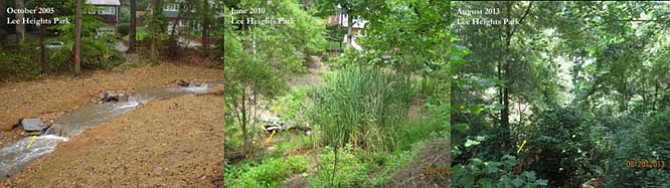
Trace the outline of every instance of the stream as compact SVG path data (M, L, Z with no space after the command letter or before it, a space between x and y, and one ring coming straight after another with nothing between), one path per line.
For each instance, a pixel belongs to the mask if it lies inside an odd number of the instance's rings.
M204 83L199 86L187 87L165 88L156 88L137 90L128 97L128 101L111 103L95 104L90 104L77 109L70 113L65 115L54 121L52 125L46 130L44 134L37 136L29 148L27 147L33 137L27 137L6 146L0 149L0 181L18 172L19 172L31 162L54 151L59 142L65 142L78 135L87 128L98 125L121 115L132 111L152 100L157 100L168 99L189 94L198 93L202 93L211 88L223 85L223 81Z

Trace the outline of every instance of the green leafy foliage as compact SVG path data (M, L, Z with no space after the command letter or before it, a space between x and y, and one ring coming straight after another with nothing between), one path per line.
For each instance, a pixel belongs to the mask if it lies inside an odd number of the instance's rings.
M334 166L335 158L335 150L327 145L320 155L318 161L321 168L317 174L309 179L310 187L316 188L317 187L353 187L362 185L366 182L368 178L366 165L358 158L354 154L354 150L350 145L339 149L337 159L337 167ZM335 167L335 175L332 172ZM330 182L331 178L333 179L332 185Z
M306 121L307 119L304 114L309 107L308 95L308 88L302 88L294 87L285 95L278 98L275 104L271 109L290 124L301 123Z
M416 143L426 140L432 137L445 137L444 132L447 132L448 127L441 125L441 122L434 119L423 117L425 118L411 118L397 127L398 129L398 149L406 151L411 149L415 147Z
M670 109L657 113L645 119L645 123L635 122L631 122L621 125L621 130L614 134L614 143L610 145L611 151L611 155L607 156L605 168L608 179L606 186L626 186L649 187L664 187L670 185L670 176L667 172L670 168L667 167L668 156L670 156L670 150L667 146L670 142L665 131L661 131L670 127ZM626 162L631 161L665 161L665 167L637 167L639 166L631 167L627 166Z
M452 139L463 150L456 153L456 163L469 164L475 159L496 159L519 148L523 140L528 142L516 157L520 160L534 161L521 169L535 172L535 178L547 179L550 187L573 187L584 186L607 187L668 187L668 177L658 169L626 167L626 161L645 160L661 160L668 155L665 136L661 136L668 125L667 112L668 92L662 89L668 87L668 46L668 4L652 2L455 2L455 8L462 10L476 10L483 6L494 7L501 13L491 14L456 14L460 22L475 19L524 19L520 24L486 26L467 24L457 24L452 27L460 45L452 45L452 66L455 70L453 93L453 122L457 131ZM462 183L477 186L476 178L463 177ZM509 182L511 186L523 185L522 181L511 178ZM592 14L594 12L608 12L608 15ZM534 177L521 172L525 178ZM482 180L483 184L488 184L489 180Z
M103 68L110 71L114 66L122 64L125 58L117 51L112 48L116 40L114 34L105 34L99 29L105 25L94 15L89 15L83 14L82 19L81 44L80 51L81 57L81 66L84 68ZM59 41L64 43L64 46L55 50L49 58L52 65L56 65L56 70L62 70L63 67L69 68L74 54L74 27L75 24L63 24L50 27L57 30L57 38L49 41ZM81 12L86 12L96 10L96 8L90 5L84 5ZM60 17L60 19L65 19L74 20L75 15Z
M313 145L312 144L313 140L308 136L303 135L305 134L301 134L296 137L288 138L288 141L278 143L276 146L276 150L274 150L278 153L274 154L279 156L283 155L289 155L291 151L302 151L306 150L311 149ZM287 134L286 133L287 137L291 137L291 135Z
M587 180L590 176L595 175L595 167L603 162L603 158L594 158L594 145L591 139L589 127L591 125L585 123L587 115L575 108L560 108L544 112L536 112L531 119L533 123L529 128L529 132L525 134L528 138L528 143L533 143L527 147L530 151L529 156L539 155L540 160L529 168L535 171L542 177L549 179L552 183L552 186L577 186Z
M548 180L537 178L534 172L530 171L524 171L519 174L511 172L517 163L516 157L509 155L505 155L498 161L485 161L479 158L470 158L469 161L464 164L457 164L452 167L452 182L454 182L455 187L482 187L486 188L501 187L544 187L548 186ZM460 153L459 149L455 148L454 153ZM474 143L473 145L477 145L480 143Z
M234 188L263 187L276 187L282 183L289 175L306 172L308 170L309 166L307 159L303 156L292 156L284 159L280 158L273 158L265 160L260 166L252 168L240 176L239 180L230 187Z
M237 179L241 176L260 164L253 160L246 160L242 162L241 163L241 164L232 165L225 161L224 164L225 173L224 171L224 177L226 181L224 182L226 186L232 186Z
M146 41L148 38L149 37L147 32L146 31L145 27L139 27L139 25L136 29L136 40L139 41ZM129 36L127 35L122 38L125 40L129 40Z
M128 34L130 28L130 24L128 23L121 23L117 24L117 32L123 36L129 35Z
M270 4L265 1L242 0L238 5L238 9L245 9L249 10L253 8L265 10L265 14L233 15L228 16L226 20L243 19L249 19L262 20L266 18L280 18L293 20L291 24L255 24L245 25L246 29L236 31L238 36L243 38L246 41L254 41L254 49L250 51L253 57L273 64L280 69L290 71L296 71L301 69L305 58L314 53L321 51L323 46L326 41L323 35L325 32L325 26L317 23L315 18L303 9L301 5L291 0L272 1ZM242 26L230 24L233 28Z

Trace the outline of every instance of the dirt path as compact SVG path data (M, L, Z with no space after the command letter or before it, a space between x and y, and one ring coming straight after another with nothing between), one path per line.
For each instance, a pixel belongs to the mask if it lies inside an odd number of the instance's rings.
M450 154L451 149L447 148L450 144L451 139L442 139L440 140L435 140L428 144L421 152L419 160L415 160L406 167L400 170L394 174L390 182L384 187L433 188L451 187L451 174L450 170L447 170L447 165L451 163ZM433 173L427 174L427 168L433 169Z
M153 101L135 111L128 113L95 127L86 130L80 135L67 142L59 144L55 152L33 163L21 173L5 181L2 185L10 187L169 187L223 187L223 101L222 92L215 95L191 95L160 101ZM216 89L221 91L222 87Z
M100 91L113 90L131 91L143 88L162 87L174 87L176 79L196 80L201 82L219 80L223 80L223 74L221 70L207 68L195 66L183 66L168 64L163 64L158 66L137 68L128 70L124 73L97 71L87 72L79 79L68 76L59 76L48 78L44 80L0 84L0 147L27 136L20 127L9 131L17 120L21 118L41 118L47 122L90 102L97 97Z

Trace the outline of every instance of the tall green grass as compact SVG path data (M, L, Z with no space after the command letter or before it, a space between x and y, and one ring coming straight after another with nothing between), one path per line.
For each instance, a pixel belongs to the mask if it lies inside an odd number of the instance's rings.
M342 146L347 143L372 150L393 150L396 146L398 124L406 119L410 101L415 95L409 77L389 72L383 72L375 68L360 66L350 66L326 77L324 86L316 90L314 105L309 114L313 123L319 130L319 137L324 144L334 146Z

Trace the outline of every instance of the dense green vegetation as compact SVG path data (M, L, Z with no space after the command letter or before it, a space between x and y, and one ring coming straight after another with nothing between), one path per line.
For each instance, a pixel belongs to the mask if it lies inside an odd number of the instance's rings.
M518 19L519 24L470 25L457 23L451 26L455 36L460 39L457 43L468 49L469 53L454 71L458 77L453 88L452 98L454 107L452 123L468 129L454 134L452 141L457 144L454 156L454 181L466 186L481 181L502 183L510 180L509 175L540 179L536 185L545 184L550 187L602 186L607 187L668 187L668 167L629 167L627 162L660 160L668 162L667 132L670 127L668 116L668 60L668 50L670 14L670 4L654 2L454 2L454 9L476 10L480 7L494 7L500 12L496 14L455 14L454 18L462 21L474 19ZM484 167L484 173L473 178L457 170L480 164L482 160L491 164L515 162L512 175L509 169L492 173ZM515 187L526 185L513 178L512 182ZM507 156L515 156L513 162Z
M415 1L358 1L349 3L345 1L327 1L301 2L289 0L274 1L270 4L263 1L242 1L225 1L226 10L241 10L253 8L265 8L266 14L235 14L230 11L225 12L226 20L271 17L293 18L295 24L226 24L225 46L226 72L226 107L225 146L230 173L226 172L226 186L241 186L248 174L261 167L256 164L278 165L269 163L283 157L305 156L311 167L300 175L301 186L318 187L383 187L388 186L394 174L413 162L421 161L418 156L427 140L449 137L449 90L448 41L446 15L448 3L419 0ZM318 25L317 19L324 19L339 12L347 12L370 21L356 38L356 42L366 47L361 52L349 46L349 41L342 41L346 33L352 34L350 30L327 23ZM259 114L267 114L266 110L278 116L289 127L308 127L310 133L285 131L273 135L273 141L266 141L271 134L262 133L264 123ZM295 85L288 82L293 77L318 79L318 84ZM320 56L322 61L316 70L309 70L309 56ZM388 35L394 26L402 26L413 35ZM267 184L255 184L262 187L296 182L294 178L288 182L286 177ZM378 7L380 11L371 12L361 9L370 6ZM407 22L422 25L418 27L402 24ZM408 45L422 45L412 49L404 49ZM412 53L417 49L426 49L425 53ZM336 53L341 45L343 54ZM238 153L242 153L243 159L239 161ZM408 7L418 7L409 12ZM389 55L390 61L381 57ZM346 6L334 6L336 2Z
M315 92L314 108L311 109L313 123L319 127L321 140L327 145L336 145L340 147L348 143L354 146L365 147L371 150L389 150L395 147L395 142L399 139L395 130L402 130L399 126L402 121L406 119L410 101L414 96L409 80L401 75L395 75L384 73L376 69L352 66L342 69L331 77L326 78L324 87Z
M226 175L227 185L238 186L244 176L263 164L285 157L304 156L311 168L299 172L298 185L313 187L406 187L392 179L413 178L400 175L417 164L422 169L444 166L448 169L447 177L425 175L414 182L428 181L430 185L448 187L670 187L669 167L661 164L669 164L670 92L670 61L670 4L661 2L453 2L441 2L425 0L355 1L279 1L272 4L244 0L226 2L226 7L238 9L265 7L272 15L296 18L298 25L259 25L233 24L226 26L226 109L226 149L229 168L234 170ZM346 35L356 35L351 29L317 21L339 13L349 14L348 23L360 18L368 21L354 40L365 48L359 51L348 46L354 41L343 41ZM258 110L276 114L289 127L309 128L309 133L284 131L275 135L275 141L265 141L271 134L265 132ZM312 70L308 56L319 56L327 70ZM436 142L446 145L445 150L426 155L426 147ZM310 76L319 77L316 84L295 84L291 82ZM283 174L270 185L296 182L294 177L287 183L288 174ZM226 17L232 19L263 16L227 13ZM286 37L288 33L299 33L301 37ZM468 13L468 10L488 13ZM646 161L647 167L637 167Z
M79 63L84 70L92 70L99 69L110 70L132 58L125 57L125 53L115 48L121 43L128 47L130 38L127 34L133 26L129 24L130 16L129 1L136 1L138 5L136 11L146 11L148 5L157 1L149 0L121 0L116 25L102 22L98 15L87 14L101 9L88 3L84 0L80 1L81 23L81 32L79 40L79 58L75 58L76 28L76 0L59 1L37 0L1 0L0 9L2 9L0 27L0 80L17 80L41 78L48 75L58 75L76 71L75 60ZM140 57L140 63L158 64L165 58L177 60L197 53L176 44L180 36L188 36L199 39L203 37L216 39L213 43L214 48L205 48L202 44L198 52L202 52L202 61L213 67L222 67L224 26L221 14L224 10L223 3L219 1L209 1L212 7L204 6L207 1L193 0L181 1L189 6L180 6L183 13L182 22L188 17L188 26L178 32L167 33L169 25L163 14L147 15L142 16L137 20L145 20L144 25L137 25L136 38L138 51L129 53L137 53ZM37 20L41 19L50 20L54 19L69 20L69 23L21 24L7 24L6 20L16 19L19 14L7 13L6 9L10 7L16 8L22 1L25 7L32 10L41 7L53 9L53 13L39 14L25 14L24 18ZM158 1L164 5L179 2L174 0ZM49 46L50 43L63 45ZM41 44L45 45L43 54ZM148 27L153 23L156 27ZM151 44L155 48L149 48ZM205 30L205 20L207 24Z

